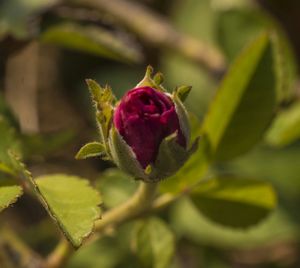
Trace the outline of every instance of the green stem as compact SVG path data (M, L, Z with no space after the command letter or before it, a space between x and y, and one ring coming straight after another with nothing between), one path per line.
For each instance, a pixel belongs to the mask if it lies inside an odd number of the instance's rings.
M107 227L116 227L129 220L136 217L149 209L152 205L155 196L157 184L153 183L147 183L141 182L140 186L134 195L126 202L104 213L103 217L97 221L96 221L94 230L95 234L89 239L93 241L98 238ZM64 239L62 239L58 244L51 254L47 257L47 268L55 268L64 267L68 260L74 252L74 250L69 242Z
M65 267L65 265L74 252L74 250L70 243L65 239L63 237L51 254L47 257L46 262L46 267L49 268L54 268Z
M142 212L149 209L153 201L155 194L157 185L154 183L147 183L141 182L139 189L136 192L129 200L121 205L110 210L104 214L102 219L98 220L95 224L95 232L99 232L103 231L106 227L111 226L115 227L135 217Z

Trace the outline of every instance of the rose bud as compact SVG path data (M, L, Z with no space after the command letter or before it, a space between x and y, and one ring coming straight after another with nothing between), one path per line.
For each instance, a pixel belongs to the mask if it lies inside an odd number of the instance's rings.
M169 96L150 87L139 87L128 91L115 110L113 121L114 125L124 140L132 149L138 161L144 169L145 168L155 161L159 147L163 139L177 131L177 136L176 140L178 144L185 148L187 143L186 138L183 134L179 124L179 120L176 112L174 103Z
M170 176L174 174L187 160L193 152L197 149L198 139L190 146L190 127L187 113L182 102L187 96L191 88L186 86L177 88L172 94L167 93L161 84L163 81L163 76L159 73L152 78L152 68L148 67L145 77L136 87L128 91L120 101L116 104L116 100L109 86L103 88L94 81L89 79L87 82L92 95L94 104L96 111L96 116L100 137L100 142L92 142L82 147L76 156L77 159L84 159L90 157L99 156L106 160L112 160L122 170L130 174L137 179L141 179L147 182L155 182Z
M180 168L196 148L197 142L189 149L190 134L189 123L187 113L183 105L176 92L172 95L163 91L156 85L157 88L142 85L152 85L149 81L149 76L148 81L144 81L135 88L128 91L123 97L114 110L113 123L109 138L109 142L112 158L120 168L138 179L142 179L146 181L156 181L172 175Z

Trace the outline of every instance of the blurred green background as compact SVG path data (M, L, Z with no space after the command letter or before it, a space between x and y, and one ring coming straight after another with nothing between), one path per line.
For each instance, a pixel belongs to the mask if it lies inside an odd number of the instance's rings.
M175 233L177 248L171 267L197 268L202 267L222 268L231 267L300 267L300 140L300 123L298 67L300 56L300 1L262 0L131 0L118 7L107 5L105 1L13 0L1 0L0 5L0 159L5 162L5 151L12 147L20 151L34 175L59 172L77 174L90 179L101 191L107 207L123 202L135 188L135 183L125 183L124 176L109 169L113 166L97 159L78 161L74 160L74 156L81 145L97 137L96 128L89 94L84 80L91 77L103 85L110 84L117 97L121 97L126 90L133 88L142 77L146 67L149 63L166 76L165 87L170 90L182 84L192 85L193 89L187 101L187 107L201 121L225 71L247 43L263 30L274 28L280 32L283 51L284 81L277 113L282 114L292 108L293 111L274 123L255 148L232 161L220 163L215 167L216 171L233 172L251 177L259 177L271 182L279 194L279 207L264 221L246 230L235 230L212 223L197 211L187 199L180 200L159 215L171 226ZM17 230L18 235L42 256L47 254L57 241L57 231L39 205L29 196L24 195L18 203L3 212L0 217L1 232L6 234L13 230ZM109 234L104 238L79 250L67 267L84 267L99 268L119 267L126 268L139 267L130 238L132 222L120 228L119 232ZM6 244L0 238L0 249Z

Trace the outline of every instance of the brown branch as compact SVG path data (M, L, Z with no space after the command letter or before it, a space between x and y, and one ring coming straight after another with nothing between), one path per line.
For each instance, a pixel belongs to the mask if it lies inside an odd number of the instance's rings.
M138 35L142 39L155 46L173 50L181 54L202 66L215 76L223 73L225 68L225 61L223 55L218 50L203 42L178 31L164 18L146 7L136 2L132 2L123 0L68 0L72 3L92 8L106 13L123 24Z

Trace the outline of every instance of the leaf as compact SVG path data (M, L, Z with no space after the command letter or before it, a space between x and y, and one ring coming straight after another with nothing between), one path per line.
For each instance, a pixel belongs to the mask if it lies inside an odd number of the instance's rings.
M114 169L109 169L104 171L101 175L96 185L98 189L101 189L103 202L104 206L108 208L111 208L123 203L125 201L130 198L137 188L138 182L132 179L130 176L116 168L112 168Z
M141 61L143 57L141 53L137 48L133 42L129 43L123 38L99 26L85 26L71 22L63 22L51 26L41 33L40 40L43 42L54 44L67 48L80 51L99 56L110 58L116 60L134 62L136 63Z
M0 1L0 39L7 34L12 34L15 38L20 39L28 38L29 36L33 34L30 30L33 27L29 27L29 23L31 18L37 14L48 9L58 3L61 0L46 0L42 1L38 0L11 0L7 1Z
M227 9L219 14L217 21L217 37L226 57L231 61L243 47L263 30L271 29L276 29L278 39L276 44L279 51L276 55L278 61L277 65L285 68L279 71L282 72L280 81L283 85L279 85L278 92L278 100L289 100L293 94L295 83L297 79L297 65L292 47L286 34L273 18L261 10L255 7L253 8L247 6L243 8L231 9Z
M259 33L268 28L272 25L271 21L269 17L265 16L265 14L256 8L244 7L246 8L230 9L225 10L220 13L217 19L217 35L218 41L222 48L225 55L230 61L234 59L239 51L259 34Z
M78 159L85 159L91 157L101 156L106 153L105 148L102 143L96 142L92 142L83 146L76 155L75 158Z
M173 234L168 227L163 221L158 218L151 218L141 223L137 227L136 236L134 240L136 253L141 262L142 267L161 268L165 268L169 267L170 262L174 254L175 248L175 238Z
M257 38L237 59L224 79L216 96L210 107L209 112L205 118L203 128L203 132L207 137L213 159L221 161L228 160L246 152L254 146L261 138L271 121L276 104L276 84L278 80L277 74L275 70L275 63L273 47L273 43L269 34L265 33Z
M295 103L289 108L283 111L277 116L272 125L266 136L266 139L269 144L277 147L281 147L289 144L296 141L300 138L300 103Z
M17 200L23 193L22 187L21 187L17 185L12 185L11 182L2 178L0 178L0 212L9 206L17 201Z
M58 174L54 175L47 175L39 177L35 180L36 186L41 197L48 212L58 224L62 231L73 245L76 248L82 244L83 239L87 237L92 231L95 220L100 218L100 208L98 207L101 202L98 192L91 188L88 181L75 176L71 176L63 174Z
M115 268L119 267L130 268L140 268L140 266L136 265L137 261L132 254L130 244L135 225L133 222L129 222L126 224L118 227L115 231L113 235L105 235L92 243L87 243L74 254L68 263L67 268Z
M173 228L176 230L176 234L183 239L187 239L196 245L205 245L209 247L209 249L216 248L223 250L227 248L240 251L241 250L249 250L249 248L259 248L263 245L270 245L292 240L299 235L299 227L286 213L281 207L277 209L264 221L260 224L252 228L246 230L242 229L237 229L227 228L221 224L216 224L200 213L188 198L181 198L171 208L169 218ZM211 266L203 266L207 268Z
M72 244L76 248L80 247L84 238L86 238L92 231L96 219L100 218L100 209L99 207L101 200L99 193L89 185L89 181L76 176L72 176L64 174L45 175L33 180L31 173L27 170L25 166L16 156L11 154L11 158L15 167L19 174L20 178L31 185L40 201L50 215L58 225L61 230L66 237Z
M0 172L10 175L14 176L16 175L15 172L12 167L4 163L0 162Z
M276 206L277 201L275 192L270 184L259 180L244 178L228 177L217 177L201 183L191 194L191 199L200 212L213 221L223 225L239 228L245 228L258 223L268 215Z
M9 165L10 163L10 159L8 155L8 150L12 150L16 152L20 152L20 145L18 140L16 136L15 130L14 130L6 119L0 115L0 161L4 164Z

